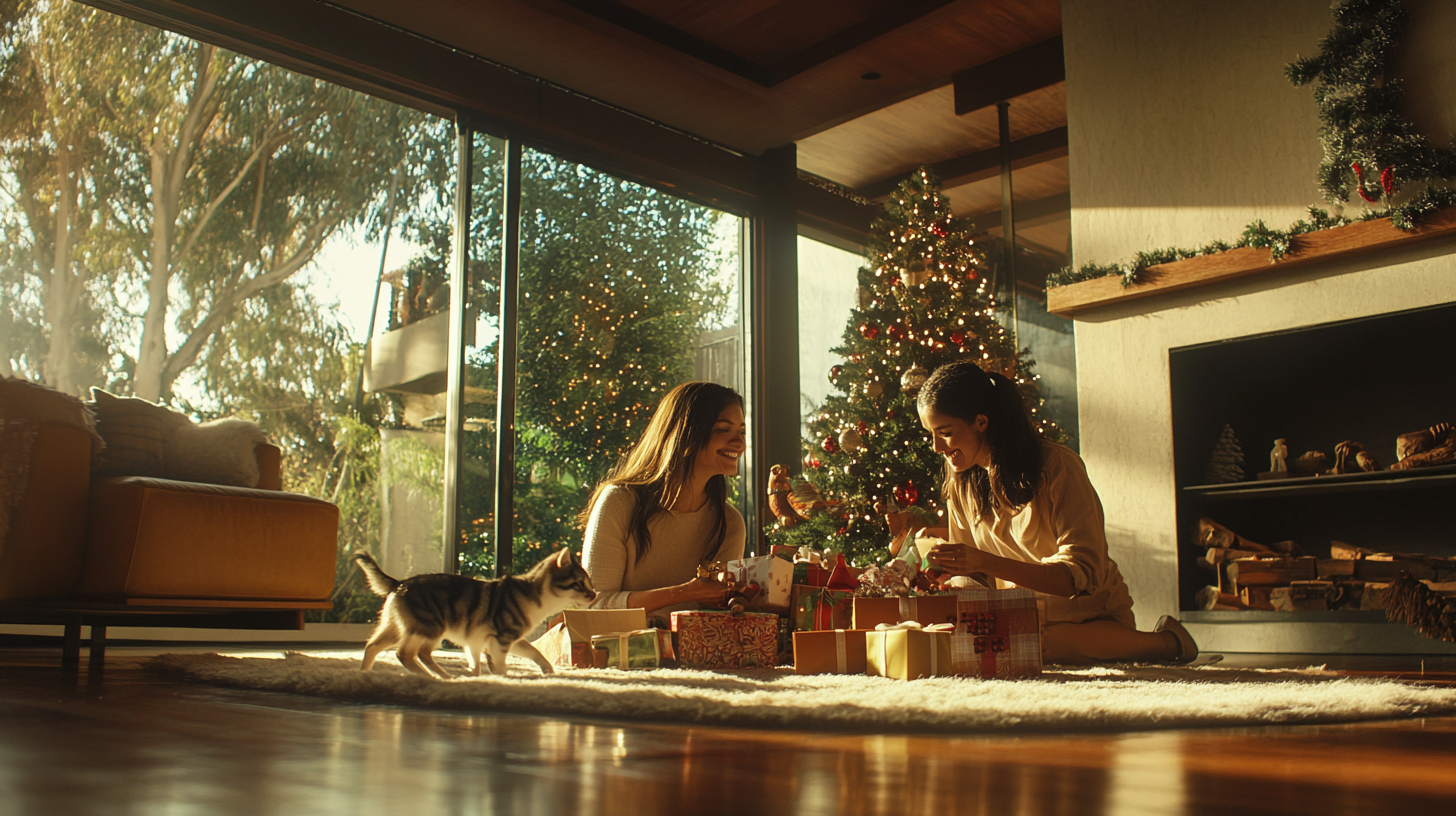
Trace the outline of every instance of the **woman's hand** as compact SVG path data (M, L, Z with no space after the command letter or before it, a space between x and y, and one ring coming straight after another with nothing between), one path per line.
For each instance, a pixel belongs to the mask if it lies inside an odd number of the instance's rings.
M942 543L933 547L927 555L929 561L943 573L951 575L966 575L984 571L984 553L977 549L962 543Z
M717 580L713 578L703 578L699 577L692 580L681 586L687 596L686 600L720 607L726 601L728 594L740 588L736 584Z

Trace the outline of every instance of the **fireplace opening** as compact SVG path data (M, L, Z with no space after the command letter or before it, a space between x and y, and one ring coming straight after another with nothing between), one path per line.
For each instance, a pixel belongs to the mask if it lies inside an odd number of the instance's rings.
M1259 620L1270 610L1322 613L1317 620L1374 622L1385 618L1359 591L1406 563L1423 563L1432 581L1456 581L1456 465L1389 471L1397 459L1397 436L1456 421L1456 304L1443 305L1169 350L1169 371L1177 503L1180 608ZM1277 439L1285 439L1290 464L1308 452L1322 452L1332 465L1341 442L1357 441L1382 471L1260 479L1271 467L1270 455ZM1281 571L1254 564L1242 568L1243 584L1230 578L1226 556L1206 548L1207 519L1247 542L1276 550ZM1223 444L1225 467L1209 469L1227 425L1242 450L1243 479L1219 483L1217 477L1229 478L1230 446ZM1367 564L1336 563L1359 551L1373 555ZM1383 563L1389 553L1401 564Z

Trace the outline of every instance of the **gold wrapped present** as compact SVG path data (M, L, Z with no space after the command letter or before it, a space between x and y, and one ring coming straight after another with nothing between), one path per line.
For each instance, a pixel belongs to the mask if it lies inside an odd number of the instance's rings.
M670 631L646 628L632 631L595 635L590 639L593 649L604 654L605 667L623 669L646 669L663 667L674 662Z
M866 650L866 630L839 630L797 631L793 636L794 667L796 674L862 674L866 672L867 663Z
M867 674L905 680L912 680L924 677L952 675L952 624L939 624L923 628L913 621L893 625L881 624L874 630L866 633L866 652Z

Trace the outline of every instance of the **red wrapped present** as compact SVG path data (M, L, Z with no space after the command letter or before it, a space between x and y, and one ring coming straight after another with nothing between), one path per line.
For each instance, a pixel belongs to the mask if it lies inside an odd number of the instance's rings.
M906 621L915 621L924 625L947 623L956 623L958 619L958 597L951 594L904 597L882 597L876 598L856 597L853 602L853 629L873 629L882 624L893 624Z
M955 591L958 609L956 632L952 639L952 659L956 674L985 678L1010 679L1036 677L1042 673L1040 626L1036 594L1028 589L964 589Z
M771 613L747 613L736 615L728 612L692 611L671 613L671 628L675 636L677 658L681 666L692 668L726 668L730 669L775 666L778 658L779 616Z
M816 586L794 586L789 620L795 631L846 629L852 624L854 595L852 591L839 590Z

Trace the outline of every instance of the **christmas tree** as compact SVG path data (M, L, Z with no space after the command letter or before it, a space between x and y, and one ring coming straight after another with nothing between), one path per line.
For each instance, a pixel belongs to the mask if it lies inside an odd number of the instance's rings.
M1208 484L1223 484L1244 481L1246 477L1244 466L1245 456L1233 429L1227 423L1223 428L1219 438L1215 444L1204 478Z
M839 394L830 396L809 422L804 474L808 483L796 487L793 508L767 530L771 543L841 552L858 566L885 561L890 537L882 513L894 506L915 511L930 527L946 524L939 491L945 467L919 423L914 400L920 386L938 366L968 359L1017 381L1027 405L1035 412L1040 403L1029 354L1016 349L1012 335L1000 322L1000 308L988 284L985 259L971 238L974 228L968 220L954 218L931 170L921 167L890 196L883 216L873 224L866 265L858 270L858 308L853 310L840 346L832 350L845 359L828 373ZM1044 433L1059 435L1051 423L1037 423ZM770 505L782 509L787 502L771 498Z

